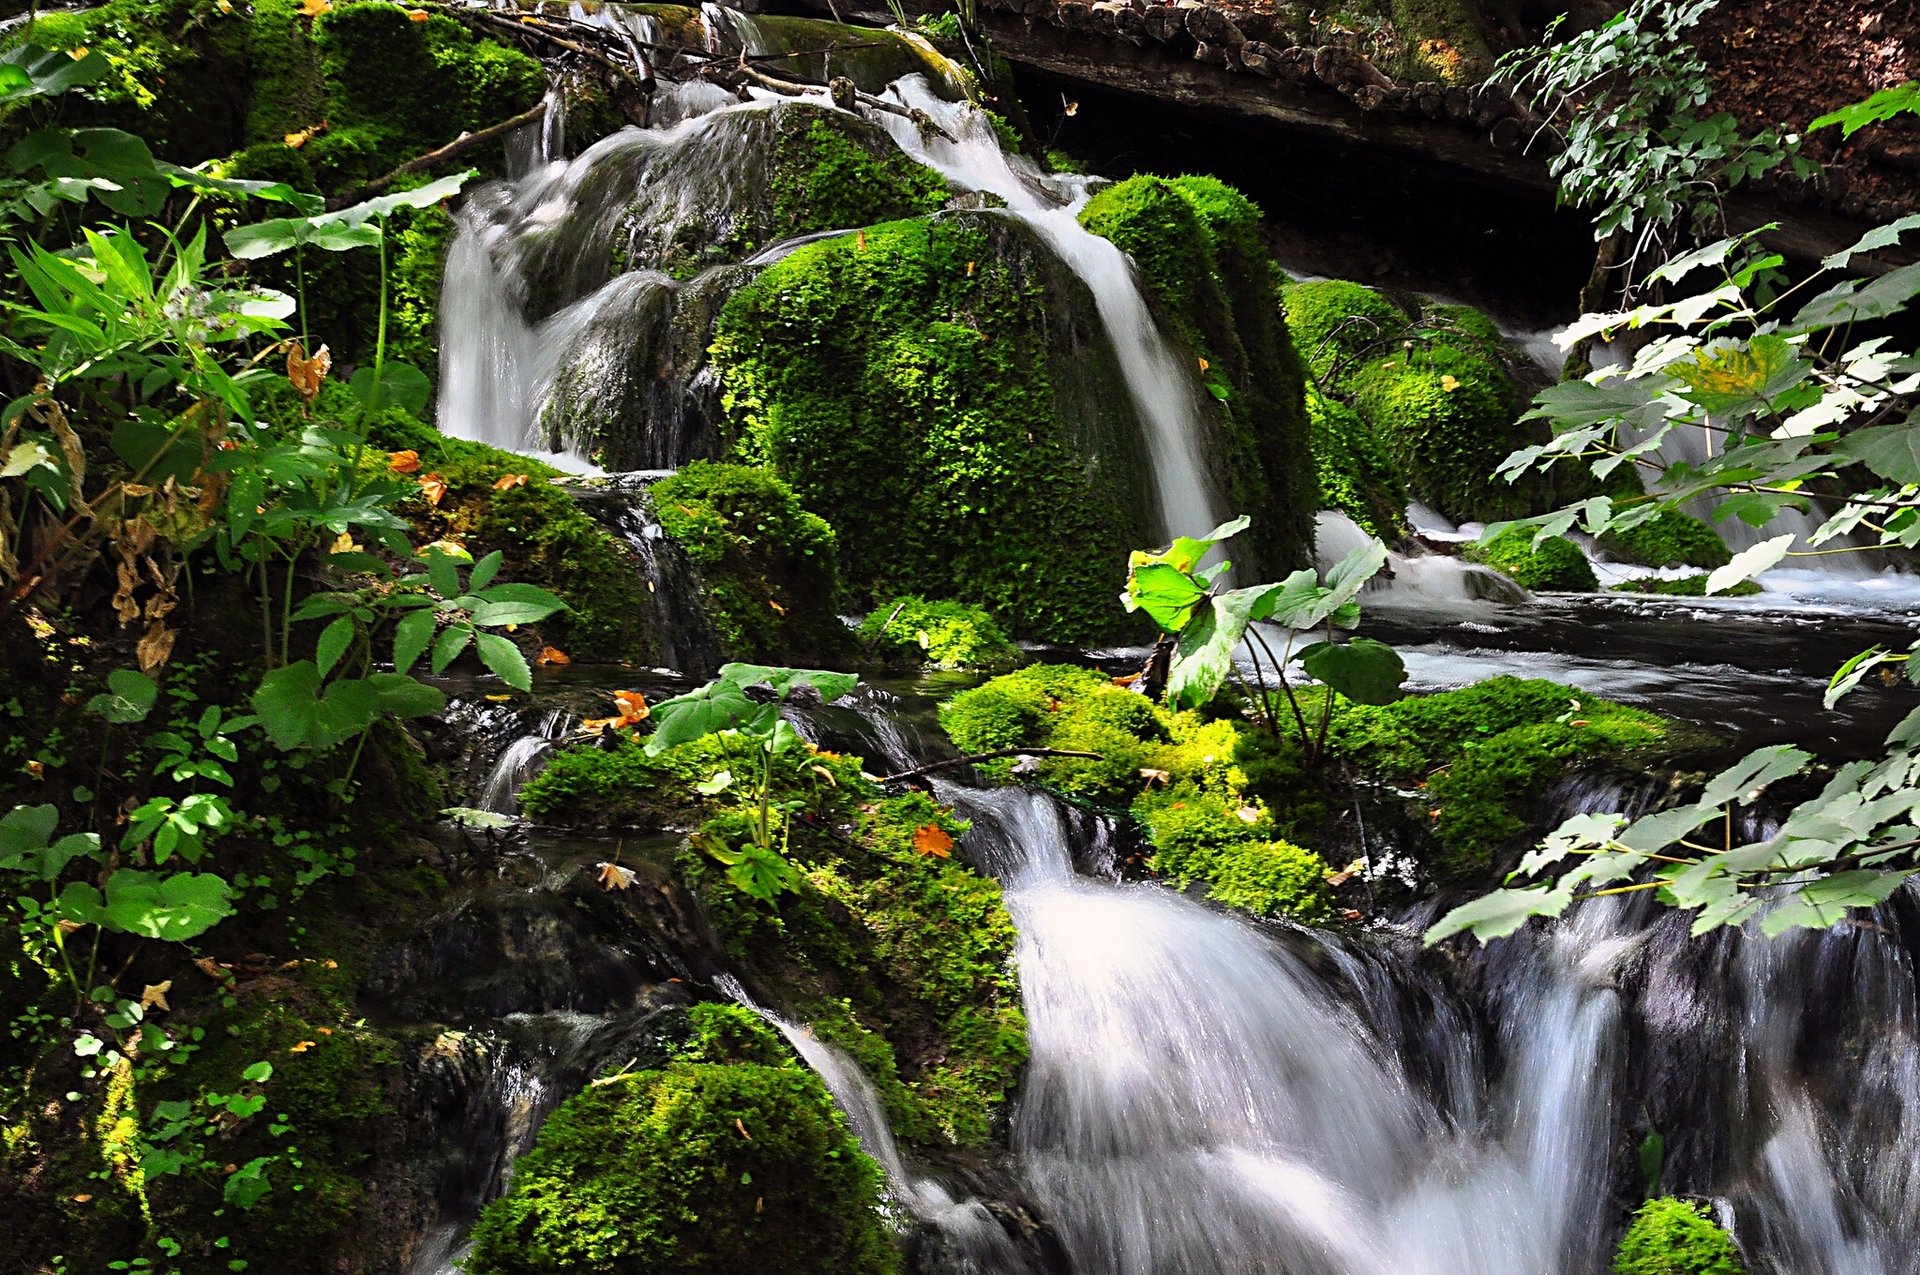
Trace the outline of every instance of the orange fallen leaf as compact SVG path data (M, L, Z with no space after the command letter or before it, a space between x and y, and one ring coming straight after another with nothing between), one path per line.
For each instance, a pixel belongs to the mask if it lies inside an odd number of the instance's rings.
M969 260L966 265L966 274L968 278L974 277L977 265L976 261Z
M78 1193L70 1197L73 1202L81 1204L88 1203L95 1197L90 1193Z
M314 18L328 11L331 7L331 0L301 0L298 11L303 17Z
M418 471L421 463L418 453L413 448L390 453L389 467L392 472L402 474L410 474Z
M497 492L526 485L529 476L524 473L504 475L492 484L492 489Z
M598 869L597 877L605 890L628 890L638 878L632 870L610 862L603 862L597 865Z
M613 692L613 697L621 712L621 720L628 723L636 724L646 719L651 714L643 693L635 691L621 690Z
M143 1009L156 1008L170 1013L170 1006L167 1000L167 994L173 985L170 979L157 984L149 984L144 986L139 1003Z
M342 532L331 545L329 551L333 554L342 554L362 551L364 546L354 540L351 533Z
M552 646L544 646L535 662L539 665L565 666L570 664L570 658L564 651Z
M1458 388L1460 383L1452 374L1445 374L1441 379L1442 389L1447 392L1452 392Z
M429 20L430 15L425 10L408 10L408 16L411 21L418 22L424 22Z
M1203 357L1197 358L1199 371L1203 374L1210 369L1210 362Z
M289 1052L296 1053L302 1053L314 1047L317 1042L310 1040L302 1040L289 1047Z
M319 393L331 367L331 353L324 343L310 357L306 357L302 344L295 340L287 354L286 367L289 380L306 405L311 405ZM298 145L292 139L293 135L289 135L288 146Z
M30 777L37 780L44 779L45 764L38 760L31 760L25 761L25 770Z
M856 250L863 253L866 251L866 237L864 229L856 232Z
M430 473L421 477L418 481L422 493L431 505L437 507L449 490L443 478L436 473Z
M948 858L953 844L952 837L936 825L926 824L916 830L913 837L913 846L918 855L931 857Z
M775 599L768 599L768 606L778 615L784 617L787 613L786 608Z
M1355 859L1344 868L1337 872L1331 871L1326 872L1325 879L1328 885L1336 887L1343 884L1365 870L1365 861L1361 859Z

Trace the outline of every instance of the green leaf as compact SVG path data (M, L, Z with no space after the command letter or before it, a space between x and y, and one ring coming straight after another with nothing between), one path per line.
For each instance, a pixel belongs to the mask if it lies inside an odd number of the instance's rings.
M1143 610L1164 633L1179 634L1194 620L1197 609L1208 594L1184 570L1170 563L1151 563L1134 567L1120 600L1128 611Z
M331 219L350 225L359 225L387 217L401 208L431 208L458 194L466 182L476 175L475 170L466 170L410 190L380 196L327 215Z
M1795 538L1792 533L1786 533L1755 545L1737 554L1725 565L1710 572L1704 591L1709 595L1724 592L1739 583L1772 568L1784 559Z
M1797 347L1780 336L1763 333L1744 343L1720 342L1694 351L1690 359L1678 359L1667 367L1670 373L1688 387L1679 395L1717 416L1759 410L1812 375L1814 364L1801 356Z
M104 898L91 886L81 882L68 886L55 905L64 919L148 938L177 942L199 936L232 913L230 887L224 879L212 873L181 873L163 878L157 873L121 868L108 877Z
M1910 81L1901 85L1880 90L1864 100L1815 118L1808 126L1809 132L1837 125L1842 126L1843 138L1849 138L1859 129L1904 113L1920 112L1920 82Z
M97 694L88 701L87 710L114 724L129 724L143 721L151 711L157 699L158 687L152 678L134 669L118 668L108 674L108 692Z
M271 1063L266 1061L257 1061L246 1068L243 1074L243 1080L252 1083L263 1083L271 1078L274 1069Z
M505 636L481 631L476 636L477 649L483 663L510 686L519 690L531 690L531 670L524 656L515 643Z
M860 684L858 675L826 670L771 666L734 662L722 666L718 671L718 679L739 688L765 684L770 686L781 701L788 699L796 686L806 685L816 693L822 703L832 703L854 690Z
M1879 426L1853 432L1841 439L1833 448L1836 453L1864 465L1881 477L1901 485L1920 484L1920 420L1910 420L1904 423Z
M475 635L475 630L470 623L457 623L443 630L433 644L430 666L433 673L443 672L471 643Z
M1389 704L1401 698L1406 671L1403 661L1394 648L1370 638L1356 637L1343 644L1324 642L1316 643L1300 651L1300 660L1307 673L1355 703L1370 705Z
M779 717L778 703L757 703L744 695L740 685L720 678L699 689L655 705L650 716L656 728L647 740L647 751L651 756L720 731L735 730L770 736L773 724Z
M1160 551L1134 551L1129 558L1129 570L1150 565L1167 565L1182 573L1193 573L1205 557L1217 544L1236 535L1250 525L1250 519L1243 515L1220 525L1201 537L1176 537L1167 549Z
M475 564L469 577L468 587L471 592L478 593L484 591L497 575L504 560L502 551L494 550L486 555Z
M1762 916L1761 929L1770 938L1793 928L1829 928L1841 920L1848 909L1877 906L1891 896L1912 874L1904 871L1882 872L1859 869L1839 872L1805 883Z
M404 673L374 673L364 679L375 693L380 711L402 719L433 716L443 711L447 702L444 692Z
M364 366L354 373L348 387L357 400L371 413L397 408L416 417L422 414L431 396L432 386L428 377L418 369L406 363L391 362L383 364L377 371L371 366Z
M1701 806L1717 807L1734 800L1750 803L1771 783L1798 773L1814 759L1811 754L1789 745L1776 745L1751 752L1739 762L1716 775L1706 786L1699 800Z
M331 621L322 632L316 644L316 662L322 675L330 673L353 641L357 631L353 616L344 614Z
M401 619L395 627L394 652L393 660L396 673L409 673L433 639L437 617L432 609L414 610Z
M0 820L0 870L27 871L43 882L51 882L73 859L97 855L100 839L95 834L75 834L53 841L59 817L57 808L50 803L37 806L16 806Z
M61 95L76 87L95 82L109 73L112 65L103 54L91 51L76 59L65 50L50 50L29 42L24 42L0 54L0 106L7 106L30 97Z
M1248 591L1237 591L1233 594L1215 597L1180 634L1169 670L1166 692L1167 703L1179 708L1197 708L1211 700L1233 671L1233 657L1247 630L1256 596Z
M312 218L275 218L227 230L223 236L229 255L242 261L267 258L301 246L311 246L324 251L339 252L378 244L381 236L379 227L370 225L350 225L337 221L322 221Z
M319 737L319 709L318 692L322 678L318 665L311 661L301 661L267 672L251 699L251 706L270 742L283 751L314 746Z
M433 549L426 554L427 573L432 588L444 598L452 600L465 592L461 585L459 566L460 560L452 555Z
M536 623L566 608L565 603L549 591L530 584L507 584L495 586L479 594L482 603L472 609L471 618L476 625L491 627Z
M1830 255L1822 260L1821 267L1825 270L1845 269L1854 256L1888 247L1894 246L1905 232L1920 227L1920 214L1911 214L1872 229L1847 249ZM1834 119L1833 115L1823 118Z
M1432 946L1458 933L1470 931L1482 942L1512 934L1534 916L1559 916L1572 901L1572 890L1562 887L1535 886L1497 890L1451 910L1424 933L1423 944Z

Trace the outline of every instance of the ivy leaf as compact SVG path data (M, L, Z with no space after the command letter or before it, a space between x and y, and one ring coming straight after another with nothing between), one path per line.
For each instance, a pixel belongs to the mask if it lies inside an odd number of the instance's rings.
M1724 592L1739 583L1772 568L1785 557L1795 538L1791 532L1762 542L1738 553L1725 565L1711 572L1705 586L1705 592L1710 595Z
M313 661L300 661L268 672L251 698L252 708L270 742L283 751L312 746L317 742L318 691L322 678L318 667Z
M1233 657L1246 632L1257 597L1255 591L1239 590L1215 597L1180 634L1168 673L1166 696L1168 704L1182 708L1198 707L1211 700L1233 671Z

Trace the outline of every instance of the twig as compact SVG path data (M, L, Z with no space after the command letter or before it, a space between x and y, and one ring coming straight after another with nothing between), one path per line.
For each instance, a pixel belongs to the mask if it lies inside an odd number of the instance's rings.
M1015 747L943 760L883 778L878 782L887 784L903 781L955 766L1018 756L1078 758L1082 759L1105 760L1105 755L1093 752L1045 748L1025 748Z
M819 89L820 85L773 75L754 67L742 64L720 65L711 63L701 71L708 78L727 87L726 80L746 80L769 90L791 95ZM924 112L914 108L902 107L856 89L853 96L859 105L908 119L919 127L931 131L950 143L957 140Z
M480 131L463 133L453 141L404 163L385 175L369 182L354 193L338 198L343 207L378 193L403 176L411 173L429 170L456 157L474 147L484 144L516 129L540 120L546 114L547 104L543 101L526 111Z

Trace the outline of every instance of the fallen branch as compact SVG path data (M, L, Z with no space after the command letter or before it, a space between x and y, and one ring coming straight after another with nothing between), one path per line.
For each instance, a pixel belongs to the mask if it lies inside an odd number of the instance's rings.
M740 82L747 81L774 92L796 95L821 89L820 85L773 75L755 67L739 63L709 65L702 68L702 74L723 87L737 89ZM853 88L850 80L839 78L824 87L836 104L850 110L850 104L842 98L848 97L862 106L908 119L918 127L931 131L950 143L957 140L923 111L894 104Z
M336 202L342 207L357 203L380 192L405 175L429 170L457 157L474 147L487 143L544 117L548 105L543 101L526 111L477 132L466 132L447 144L403 163L390 172L369 182L352 194L340 197Z
M1105 755L1093 752L1046 748L1022 748L1017 747L997 750L938 761L915 769L882 778L878 782L888 784L920 777L932 772L956 766L1019 756L1069 758L1105 760Z

